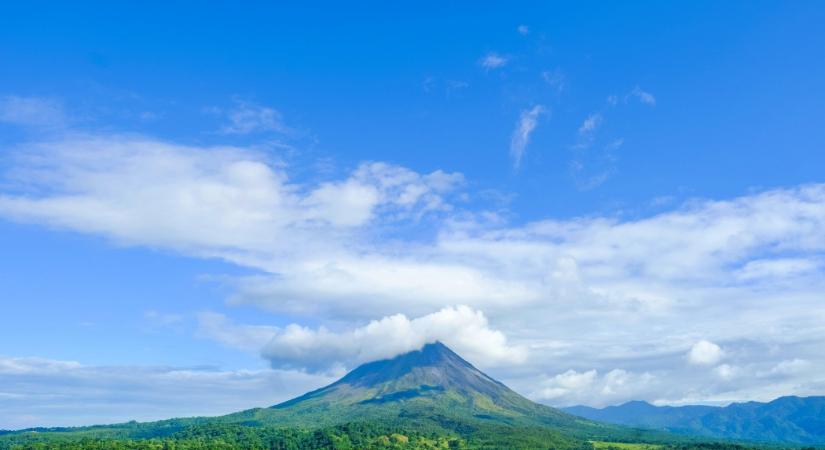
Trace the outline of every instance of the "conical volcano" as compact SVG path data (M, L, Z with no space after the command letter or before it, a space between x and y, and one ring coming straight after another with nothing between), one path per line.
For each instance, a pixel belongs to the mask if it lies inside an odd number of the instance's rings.
M422 349L404 354L392 359L377 361L365 364L355 369L330 387L342 384L367 388L378 388L381 395L391 394L398 389L407 386L428 386L467 392L474 390L492 393L506 387L477 369L440 342L425 345Z
M500 403L504 406L513 406L512 401L516 394L504 385L488 376L463 359L443 344L438 342L425 345L422 349L403 354L394 358L365 364L352 371L335 383L279 405L274 408L287 408L309 403L314 404L320 403L329 404L374 404L407 401L424 397L434 399L443 395L448 395L454 400L462 399L471 404L475 401L493 404Z
M270 408L245 412L247 419L269 424L314 427L373 420L395 423L484 424L549 427L556 429L580 430L594 424L550 407L532 402L479 370L440 342L434 342L416 350L388 359L367 363L358 367L332 384Z

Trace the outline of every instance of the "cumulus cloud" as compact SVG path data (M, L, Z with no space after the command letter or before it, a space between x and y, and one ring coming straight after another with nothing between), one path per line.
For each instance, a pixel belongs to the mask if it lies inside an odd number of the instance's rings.
M200 315L200 334L239 349L258 351L276 367L285 367L309 370L315 372L329 372L341 368L352 368L361 363L388 358L410 351L419 349L428 343L441 341L471 361L485 367L523 362L527 355L527 348L508 344L506 336L502 332L492 329L483 313L464 306L442 308L438 311L418 318L410 319L402 314L392 315L353 329L335 332L324 327L314 328L293 324L280 329L274 327L242 325L234 324L224 316L216 313L204 313Z
M480 59L479 63L484 69L489 70L497 69L505 66L509 62L508 58L499 54L494 52L490 52Z
M597 375L597 370L591 370L581 373L574 370L569 370L563 373L558 374L547 380L542 383L544 385L538 393L534 393L535 396L544 399L554 399L565 395L573 391L579 391L590 387L596 379Z
M518 122L511 138L510 150L510 154L514 167L519 168L531 136L537 125L539 116L546 113L546 108L541 105L536 105L531 108L521 112Z
M531 393L533 397L541 400L550 401L554 404L561 406L569 406L586 403L601 406L610 404L618 399L626 399L645 392L653 385L657 383L656 377L649 373L636 374L622 369L613 369L601 376L597 370L590 370L584 371L569 370L551 377L543 378L539 383L539 388Z
M265 258L306 248L333 248L338 242L315 242L318 236L332 237L376 221L383 223L424 216L428 213L451 209L444 196L464 180L460 174L438 171L422 175L404 168L381 163L364 163L344 179L306 186L291 182L280 164L257 152L230 147L201 148L182 146L134 136L74 136L61 141L42 143L19 153L19 166L8 176L12 184L23 192L40 191L46 195L0 195L0 214L24 221L39 222L86 232L99 233L123 243L168 247L206 256L220 256L238 262L264 254Z
M73 426L134 420L145 421L189 416L226 414L255 406L267 407L328 383L333 379L323 375L313 375L298 371L276 370L249 370L227 371L201 368L134 366L90 366L78 362L35 358L0 357L0 429L14 429L38 426Z
M706 340L701 340L692 345L687 355L687 358L690 363L696 365L713 365L719 362L723 358L724 353L721 347L714 343Z
M0 122L4 122L17 125L36 127L53 127L65 125L66 118L61 104L57 100L35 97L24 97L12 95L0 98Z

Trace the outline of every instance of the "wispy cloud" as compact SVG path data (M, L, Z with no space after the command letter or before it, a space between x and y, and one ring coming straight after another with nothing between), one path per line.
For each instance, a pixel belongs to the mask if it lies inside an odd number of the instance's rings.
M67 120L61 104L57 100L35 97L7 96L0 99L0 122L4 122L16 125L35 127L59 127L65 125Z
M510 155L514 168L518 169L520 166L527 147L529 143L531 135L537 126L539 117L547 112L546 108L541 105L535 105L532 108L522 111L511 138L510 149Z
M637 86L623 97L613 94L609 95L600 109L588 115L577 129L577 142L571 147L575 154L570 163L570 173L578 189L584 191L593 189L602 185L618 171L616 165L618 158L616 152L624 143L624 138L614 138L606 144L599 137L598 129L605 123L605 116L609 113L615 113L619 106L628 103L632 98L648 106L655 106L656 101L654 96Z
M528 35L530 32L530 30L528 26L522 24L517 27L517 32L522 35Z
M267 407L333 381L331 377L284 370L247 370L227 371L205 368L141 366L95 366L82 364L78 362L37 358L15 358L0 356L0 429L14 429L38 426L74 426L135 420L143 421L192 416L226 414L254 406Z
M603 117L601 113L592 113L583 121L578 130L579 135L585 135L594 132L601 124L603 120Z
M255 103L235 98L233 107L227 108L220 108L216 107L208 108L206 111L220 116L224 119L224 123L220 126L220 132L226 134L234 134L243 135L247 134L272 132L279 133L288 133L292 130L285 124L281 113L275 109L270 107L259 105Z
M632 99L636 99L642 103L649 106L656 106L656 99L653 94L642 90L638 85L625 97L625 101Z
M492 70L500 68L505 66L509 62L509 58L494 52L490 52L480 59L479 63L484 69L488 70Z
M542 80L546 83L558 93L560 93L565 90L566 84L566 78L563 72L557 68L553 70L548 70L541 73Z
M169 330L174 330L181 331L185 320L185 316L181 314L161 312L154 310L148 310L144 312L143 317L148 329L152 331Z
M214 340L228 347L250 352L259 352L280 330L276 327L261 325L238 325L224 315L209 311L198 313L198 325L197 336Z
M616 155L616 151L621 148L624 143L623 138L615 139L607 144L600 148L594 148L592 136L586 136L575 149L576 151L576 157L571 161L570 169L577 188L582 191L587 191L599 187L617 172L616 164L618 159Z
M456 93L462 90L466 89L470 86L468 82L460 80L446 79L441 79L434 77L426 77L422 84L423 91L427 93L439 92L443 92L446 97L451 97Z

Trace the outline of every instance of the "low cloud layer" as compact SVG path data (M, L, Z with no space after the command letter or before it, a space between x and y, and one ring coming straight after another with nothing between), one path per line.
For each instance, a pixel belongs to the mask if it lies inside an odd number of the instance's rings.
M195 257L218 258L257 271L256 275L228 278L231 305L248 305L297 318L294 327L251 329L218 316L202 316L202 334L247 351L261 345L274 366L324 369L312 355L336 354L342 367L399 352L435 338L444 340L521 391L552 403L580 402L594 404L637 398L665 402L737 400L778 394L815 392L822 383L821 345L825 344L824 262L825 241L825 185L813 184L766 190L724 200L695 199L660 213L639 217L595 216L511 224L493 212L465 207L465 199L474 195L461 174L437 170L425 173L381 162L363 162L342 177L313 181L295 179L292 168L266 154L246 148L185 146L140 136L102 135L67 135L51 141L27 143L16 149L0 195L0 217L102 236L120 244L156 247ZM308 327L298 320L309 316L315 325Z
M329 377L295 371L275 370L226 371L204 368L132 366L88 366L77 362L34 358L0 357L0 428L16 429L38 426L69 426L121 422L132 420L146 421L188 416L226 414L254 406L265 407L275 404L331 381Z

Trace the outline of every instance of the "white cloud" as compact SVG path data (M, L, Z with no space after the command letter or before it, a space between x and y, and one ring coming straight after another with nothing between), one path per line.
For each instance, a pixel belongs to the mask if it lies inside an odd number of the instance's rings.
M528 26L522 24L517 27L517 32L522 35L528 35L530 32L530 30Z
M556 90L557 93L561 93L565 89L566 83L566 78L563 72L557 69L550 71L543 71L541 75L543 80L551 87Z
M498 54L494 52L491 52L482 57L479 63L484 69L491 70L500 68L505 66L509 61L507 57Z
M569 370L565 372L557 375L548 380L548 384L552 387L547 388L547 396L557 396L572 391L579 390L590 387L596 379L597 373L596 369L580 373L574 370Z
M730 380L736 377L739 372L739 368L728 364L722 364L714 368L714 372L721 378L726 380Z
M798 358L788 360L783 360L778 363L762 375L770 376L791 376L801 374L813 368L813 364L809 361Z
M463 306L444 308L438 311L421 317L410 319L401 313L371 321L366 325L349 330L337 332L321 327L315 329L297 324L292 324L280 329L262 326L236 325L218 313L205 313L200 316L200 335L218 340L227 345L246 350L260 350L265 358L272 362L273 367L286 367L325 372L341 367L352 368L361 363L388 358L420 348L427 343L441 341L472 362L484 367L523 362L528 354L526 348L509 344L504 334L489 327L487 319L482 312Z
M700 340L691 347L687 355L688 360L691 364L698 365L713 365L719 362L723 358L724 353L720 346L712 342L705 340Z
M281 370L225 371L213 369L173 367L127 366L106 367L85 365L77 362L34 358L12 358L0 356L0 384L6 392L0 393L0 429L13 429L37 426L71 426L139 420L143 421L192 416L225 414L249 408L270 406L331 382L331 377Z
M548 401L560 406L568 406L586 403L601 406L610 404L618 399L631 398L635 395L644 393L657 383L656 377L648 373L632 373L622 369L613 369L600 376L597 370L592 369L584 371L569 370L551 377L545 377L538 383L539 387L531 392L531 397L539 400Z
M764 260L755 260L747 262L736 274L737 278L744 281L758 280L772 282L776 283L785 280L817 272L822 266L822 261L818 259L808 258L775 258Z
M510 154L514 167L518 168L520 165L531 136L537 125L539 116L546 113L546 108L541 105L536 105L531 108L521 112L518 122L511 138L510 150Z
M594 132L598 128L602 122L603 118L600 113L593 113L587 117L579 128L578 132L582 135Z
M80 363L73 361L65 361L31 357L0 357L0 375L27 375L31 374L58 373L83 367Z
M65 136L61 139L28 144L15 151L0 194L0 216L106 237L118 243L172 250L189 256L219 258L259 272L253 277L229 278L233 304L246 304L297 317L313 316L315 327L303 329L313 344L325 342L319 325L345 342L371 320L401 313L410 324L449 305L463 305L494 320L495 331L507 336L507 347L529 347L531 357L519 365L491 368L491 373L523 392L532 392L545 374L595 370L604 377L579 396L562 395L548 401L600 402L605 375L618 368L639 379L622 385L642 388L620 389L621 371L612 376L610 401L637 398L667 402L760 398L774 394L822 391L822 346L825 342L822 261L825 247L825 185L814 184L763 191L725 200L695 199L643 217L594 216L513 224L488 211L462 209L459 189L465 188L462 175L442 172L421 173L380 162L363 163L344 176L315 183L292 179L293 169L247 148L183 146L138 136ZM733 387L714 371L721 359L707 366L685 366L685 351L699 341L725 343L725 363L740 368ZM767 374L784 360L809 360L809 369ZM245 338L230 344L250 349L265 339ZM359 361L356 351L350 351L342 361ZM642 381L647 372L660 382Z
M0 214L17 219L106 235L122 243L168 247L199 255L224 257L240 263L264 253L266 257L312 248L330 248L343 242L318 243L315 237L349 233L352 228L374 223L419 218L431 212L449 210L450 205L443 197L463 181L461 175L439 171L422 175L403 168L382 163L363 163L346 179L307 186L290 182L281 165L256 152L229 147L199 148L182 146L131 136L72 136L63 141L43 143L20 152L20 166L9 176L22 193L41 188L52 191L46 196L0 194Z
M292 130L285 124L281 113L273 108L256 104L252 102L236 99L235 98L233 107L228 109L214 108L210 108L209 112L215 113L223 117L226 122L220 127L220 132L226 134L244 134L270 132L283 133L287 133Z
M57 127L65 124L66 118L60 103L52 99L33 97L7 96L0 99L0 122L4 122L17 125L40 127Z
M642 103L649 106L656 106L656 98L650 93L642 90L640 87L636 86L626 97L626 99L633 98L638 99Z

